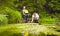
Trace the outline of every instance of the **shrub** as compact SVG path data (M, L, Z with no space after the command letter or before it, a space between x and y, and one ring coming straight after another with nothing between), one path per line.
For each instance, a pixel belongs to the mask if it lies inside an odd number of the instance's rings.
M19 22L22 18L22 16L21 12L20 12L16 10L14 10L8 7L3 7L5 8L1 9L0 14L6 14L8 15L8 22L11 23L18 23L18 20ZM4 13L2 13L2 12L3 12Z
M18 11L13 11L8 14L9 16L9 23L18 23L22 18L21 12L20 14Z
M42 24L54 24L56 22L56 18L52 17L47 13L46 12L42 12L38 15L40 15L39 23Z
M5 7L7 8L5 9L8 13L9 17L8 16L9 22L10 23L17 23L22 19L22 15L21 12L17 11L18 10L14 10L10 8ZM9 9L9 10L8 11L8 9Z
M2 7L0 10L0 14L4 14L8 14L8 10L11 10L6 8L9 8L7 7ZM2 12L3 12L4 13L2 13Z
M6 17L2 15L0 15L0 24L8 24L8 20L7 17Z

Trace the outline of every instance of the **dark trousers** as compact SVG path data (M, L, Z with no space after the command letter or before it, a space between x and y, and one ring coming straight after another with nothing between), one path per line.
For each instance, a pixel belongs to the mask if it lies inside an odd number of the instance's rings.
M38 23L38 20L33 20L34 23Z
M28 14L23 15L24 17L25 22L28 22Z

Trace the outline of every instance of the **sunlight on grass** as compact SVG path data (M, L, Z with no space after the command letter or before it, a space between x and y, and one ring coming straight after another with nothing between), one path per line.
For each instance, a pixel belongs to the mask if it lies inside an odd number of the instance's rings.
M37 35L41 34L41 32L47 35L47 34L52 35L52 34L57 35L58 35L58 32L54 31L56 30L51 29L44 25L35 25L37 24L33 25L35 23L30 24L26 23L28 24L9 24L4 26L0 26L0 34L2 34L6 35L8 34L6 33L10 33L8 35L9 35L17 34L22 33L26 36L30 33L31 34L39 34ZM0 35L2 36L4 35ZM5 33L6 34L4 34L4 33Z

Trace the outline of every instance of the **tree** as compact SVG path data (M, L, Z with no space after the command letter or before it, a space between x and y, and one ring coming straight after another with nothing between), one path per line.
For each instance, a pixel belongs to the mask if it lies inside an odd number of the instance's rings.
M59 0L46 0L45 8L48 12L53 13L57 13L55 12L59 13L60 9L60 4L59 6L60 2Z

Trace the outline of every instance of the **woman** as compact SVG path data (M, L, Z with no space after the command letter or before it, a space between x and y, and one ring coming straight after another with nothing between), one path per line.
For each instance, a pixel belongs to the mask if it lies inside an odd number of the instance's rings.
M26 8L26 6L24 6L22 11L25 22L28 22L28 16L29 12Z

